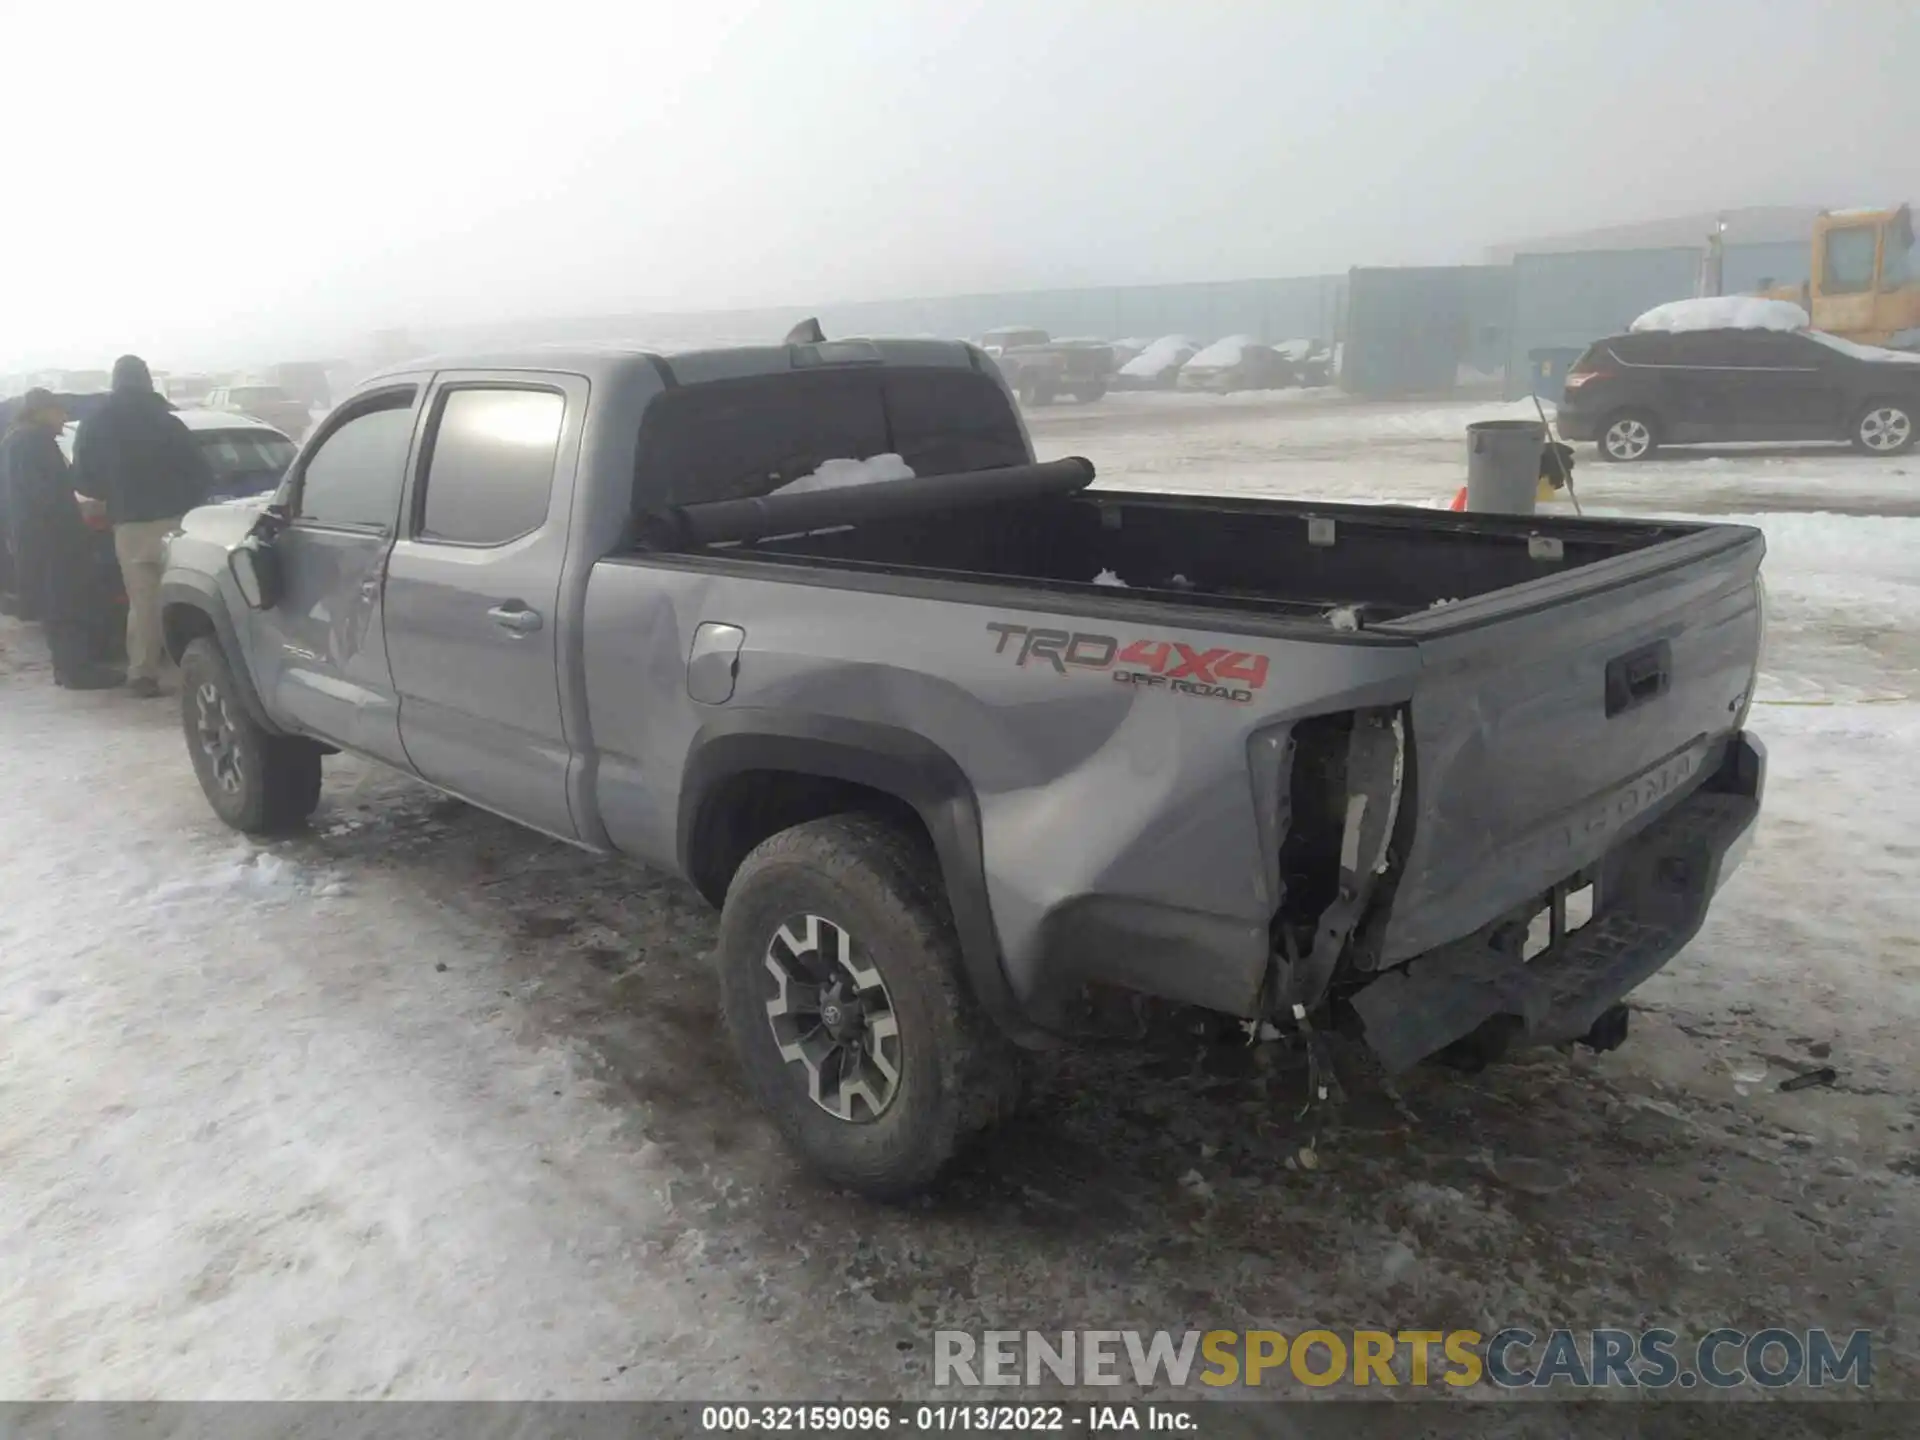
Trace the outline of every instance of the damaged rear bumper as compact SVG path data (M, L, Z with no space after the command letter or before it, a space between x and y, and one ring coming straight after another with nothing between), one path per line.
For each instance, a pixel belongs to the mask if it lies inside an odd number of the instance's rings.
M1514 927L1524 932L1526 917L1507 916L1469 937L1434 949L1373 981L1352 996L1369 1044L1389 1071L1399 1072L1494 1022L1509 1027L1511 1044L1552 1044L1586 1036L1604 1013L1673 958L1697 934L1716 890L1739 864L1752 837L1764 786L1765 749L1755 738L1738 732L1728 740L1721 765L1698 787L1663 818L1607 854L1597 867L1593 918L1579 930L1562 936L1530 960L1523 960Z

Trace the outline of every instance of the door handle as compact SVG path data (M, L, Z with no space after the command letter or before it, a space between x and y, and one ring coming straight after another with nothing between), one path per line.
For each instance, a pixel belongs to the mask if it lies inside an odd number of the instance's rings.
M491 608L486 612L496 625L513 633L523 635L538 631L542 624L542 618L538 612L517 601L511 601Z

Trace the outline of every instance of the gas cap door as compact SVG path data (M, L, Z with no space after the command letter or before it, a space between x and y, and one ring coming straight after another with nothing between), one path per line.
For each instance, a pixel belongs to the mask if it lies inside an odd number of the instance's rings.
M727 703L732 697L738 672L739 656L745 640L745 631L738 626L719 622L701 622L694 635L688 660L687 689L690 697L700 703L718 705Z

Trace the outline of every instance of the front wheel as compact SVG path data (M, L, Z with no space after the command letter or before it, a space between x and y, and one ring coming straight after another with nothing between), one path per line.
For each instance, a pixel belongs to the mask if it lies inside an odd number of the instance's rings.
M191 642L180 659L183 730L196 774L213 810L229 825L248 834L271 834L293 828L308 818L317 805L321 786L321 756L318 747L303 738L272 735L251 718L224 655L214 638L202 637Z
M905 1199L930 1185L968 1136L986 1127L1011 1104L1017 1090L1019 1057L979 1011L961 977L958 942L936 862L924 838L876 816L854 814L814 820L775 835L750 853L731 882L722 913L718 954L725 1020L748 1083L788 1143L815 1169L836 1183L881 1200Z
M1616 463L1633 463L1647 458L1655 452L1659 445L1658 431L1651 417L1637 411L1622 411L1609 418L1602 427L1595 446L1600 460Z
M1865 408L1856 419L1850 437L1855 448L1865 453L1880 455L1900 455L1911 449L1916 441L1914 410L1904 402L1876 401Z

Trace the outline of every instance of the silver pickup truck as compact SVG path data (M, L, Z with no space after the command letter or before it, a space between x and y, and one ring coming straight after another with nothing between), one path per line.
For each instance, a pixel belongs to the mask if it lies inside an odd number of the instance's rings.
M932 341L843 341L677 354L529 352L428 363L371 379L318 425L271 502L197 509L171 541L164 581L166 640L183 668L183 726L197 776L218 815L248 833L299 825L317 804L323 756L352 751L570 843L677 872L718 908L725 1017L751 1087L800 1153L835 1180L880 1196L912 1193L1014 1099L1018 1049L1073 1036L1092 992L1145 994L1291 1030L1347 1025L1394 1071L1441 1052L1623 1038L1623 997L1688 943L1757 818L1765 752L1744 730L1762 642L1761 536L1742 526L1544 518L1099 491L1087 460L1039 462L1002 376L977 348ZM890 478L825 487L819 477L879 455Z

